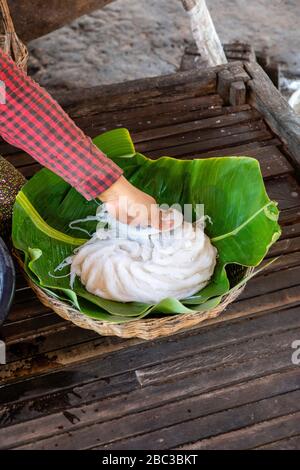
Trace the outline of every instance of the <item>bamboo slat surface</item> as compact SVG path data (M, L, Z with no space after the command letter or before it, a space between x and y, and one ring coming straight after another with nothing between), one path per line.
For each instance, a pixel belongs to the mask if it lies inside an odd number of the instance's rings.
M296 174L297 160L294 146L291 154L287 140L282 138L279 127L270 126L261 108L263 99L260 93L258 110L255 104L255 88L244 74L235 64L234 69L228 69L234 82L243 80L252 101L237 105L229 103L230 91L224 96L224 74L219 79L220 67L207 72L184 72L176 75L87 91L76 96L63 96L62 101L79 126L92 136L116 127L128 127L139 150L154 158L164 155L180 158L231 155L251 155L259 160L270 197L278 200L281 211L282 238L270 251L269 258L280 256L279 260L251 281L239 299L219 317L204 323L201 327L167 338L149 342L134 339L124 340L113 337L102 337L66 322L38 302L19 271L15 302L2 332L7 345L7 364L0 367L0 448L31 449L134 449L300 448L300 368L292 363L292 342L300 339L300 189ZM0 142L0 151L29 178L40 167L30 157ZM274 101L277 96L269 84ZM222 80L222 98L218 92ZM297 126L293 117L293 133Z

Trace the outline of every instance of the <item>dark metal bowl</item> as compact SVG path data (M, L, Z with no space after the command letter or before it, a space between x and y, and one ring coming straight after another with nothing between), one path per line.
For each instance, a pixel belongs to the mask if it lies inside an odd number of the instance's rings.
M0 326L3 322L8 314L14 295L15 289L15 271L13 262L7 247L3 241L0 236Z

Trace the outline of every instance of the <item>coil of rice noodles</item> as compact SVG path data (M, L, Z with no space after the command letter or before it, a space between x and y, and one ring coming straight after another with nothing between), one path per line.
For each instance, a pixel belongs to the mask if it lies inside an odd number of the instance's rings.
M161 232L153 228L139 229L120 223L110 216L103 206L98 213L98 220L102 220L102 227L98 228L91 240L82 246L72 258L71 275L73 279L77 275L88 292L105 299L122 302L130 302L157 303L166 298L171 297L181 300L190 296L204 288L212 277L216 263L217 252L204 231L204 219L191 223L183 220L183 216L179 211L172 209L168 211L174 221L174 230ZM103 229L103 223L108 224Z

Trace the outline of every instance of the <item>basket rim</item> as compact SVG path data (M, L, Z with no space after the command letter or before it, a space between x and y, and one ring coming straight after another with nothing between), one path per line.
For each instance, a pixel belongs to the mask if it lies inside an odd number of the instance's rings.
M198 312L183 314L166 315L162 317L151 317L143 319L138 319L123 323L112 323L108 321L94 319L85 315L71 305L50 295L42 288L34 283L26 273L23 261L18 251L14 249L13 253L21 268L29 285L42 303L63 318L82 328L92 330L103 336L117 336L123 338L138 338L146 340L152 340L157 338L171 335L176 333L196 326L206 320L217 317L225 310L227 306L235 300L245 288L246 284L238 287L224 297L220 304L216 307L210 310ZM255 269L251 267L245 267L245 274L251 274Z

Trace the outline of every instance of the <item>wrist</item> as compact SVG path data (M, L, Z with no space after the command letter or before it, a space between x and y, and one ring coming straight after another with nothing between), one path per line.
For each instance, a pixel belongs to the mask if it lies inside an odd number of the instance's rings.
M121 195L127 192L129 183L124 176L120 176L120 178L116 181L106 190L97 197L103 202L108 202L116 199Z

